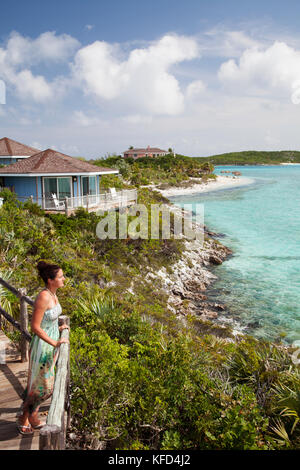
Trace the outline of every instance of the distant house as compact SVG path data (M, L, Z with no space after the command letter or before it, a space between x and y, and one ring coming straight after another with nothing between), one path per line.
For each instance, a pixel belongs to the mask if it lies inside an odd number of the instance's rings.
M41 151L40 150L23 144L6 137L0 138L0 164L8 165L29 157Z
M115 194L111 191L107 196L105 192L100 193L101 185L101 175L118 174L118 170L104 167L100 167L67 155L58 152L51 149L47 149L15 163L0 169L0 187L5 187L16 193L19 200L24 201L29 198L36 202L44 209L50 211L62 210L68 214L78 207L84 207L90 210L112 206L114 202L122 202L124 207L130 199L136 201L136 191L121 191Z
M157 148L152 148L149 146L146 148L137 148L129 149L123 152L124 158L127 158L131 157L135 159L145 157L154 157L163 156L167 154L168 154L168 152L164 150Z

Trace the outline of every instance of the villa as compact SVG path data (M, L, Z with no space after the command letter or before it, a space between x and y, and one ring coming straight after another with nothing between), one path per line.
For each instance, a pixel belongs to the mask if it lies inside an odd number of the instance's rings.
M154 157L163 156L167 154L168 152L164 150L157 148L152 148L149 146L146 148L137 148L129 149L123 152L124 158L128 158L130 157L135 159L139 158L148 157Z
M73 157L63 154L52 149L48 149L34 154L25 158L25 156L16 162L0 169L0 187L7 188L16 193L19 200L23 201L30 199L38 204L45 210L49 212L63 211L69 216L77 207L83 207L90 211L115 209L119 207L125 207L137 201L137 190L130 190L116 191L113 187L107 192L101 189L101 176L111 174L119 174L118 170L97 166Z

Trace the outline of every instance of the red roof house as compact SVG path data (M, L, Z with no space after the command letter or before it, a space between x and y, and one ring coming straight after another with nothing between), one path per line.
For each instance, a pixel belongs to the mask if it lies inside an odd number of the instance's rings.
M148 157L154 158L153 157L163 156L167 154L168 152L164 150L157 148L153 148L149 146L146 148L137 148L129 149L123 152L124 158L125 158L131 157L135 159L139 158Z

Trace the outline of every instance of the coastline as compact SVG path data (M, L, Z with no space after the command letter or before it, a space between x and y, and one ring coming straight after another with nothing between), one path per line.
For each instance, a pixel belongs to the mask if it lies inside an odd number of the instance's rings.
M145 282L152 284L154 279L159 279L161 287L168 296L167 305L168 309L177 316L187 328L189 324L185 317L190 316L194 318L197 330L205 334L213 334L222 339L228 342L232 342L244 335L243 330L246 329L237 322L237 321L226 316L226 306L219 302L210 301L206 294L207 289L219 278L212 272L212 267L223 263L233 253L230 249L213 238L218 234L208 231L204 226L204 244L199 240L189 240L184 236L185 247L180 260L173 265L171 272L167 271L164 267L158 271L154 271L151 267L144 278ZM182 210L170 202L168 206L174 212ZM198 223L192 222L193 229L197 230Z
M188 187L181 186L183 187L178 186L170 187L162 189L159 188L160 185L156 185L152 184L147 186L141 186L158 191L165 197L170 197L174 196L191 194L202 193L226 189L236 188L249 185L254 183L256 181L252 178L250 178L235 176L223 176L217 175L217 179L208 181L203 183L197 182ZM194 177L191 182L196 181Z
M217 240L217 234L204 226L204 244L199 240L190 240L183 236L185 243L185 249L180 260L172 266L172 273L168 272L165 268L155 272L151 268L145 276L145 281L150 283L154 278L159 279L163 289L168 295L167 307L187 326L186 316L191 315L196 321L198 330L208 334L212 333L225 340L231 342L244 335L245 328L235 320L226 315L226 306L219 302L212 302L207 298L206 291L218 278L212 271L213 266L222 264L233 253L230 249ZM153 185L148 185L147 188L159 191L166 198L173 196L213 191L251 185L256 180L243 177L217 176L217 180L213 180L202 184L197 183L189 187L175 187L160 189ZM166 205L173 211L181 213L181 209L170 200ZM192 226L195 231L203 228L193 221Z

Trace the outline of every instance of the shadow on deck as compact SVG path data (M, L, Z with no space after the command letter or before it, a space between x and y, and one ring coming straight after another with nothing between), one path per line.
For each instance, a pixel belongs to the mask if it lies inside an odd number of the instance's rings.
M39 432L37 429L33 435L24 436L19 433L16 426L16 420L18 415L21 411L21 407L22 401L21 397L27 383L28 362L21 362L20 356L20 352L14 344L0 330L0 340L1 358L2 362L0 365L0 450L39 450ZM51 401L49 398L40 409L41 416L48 411Z

